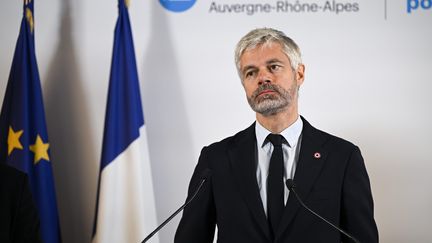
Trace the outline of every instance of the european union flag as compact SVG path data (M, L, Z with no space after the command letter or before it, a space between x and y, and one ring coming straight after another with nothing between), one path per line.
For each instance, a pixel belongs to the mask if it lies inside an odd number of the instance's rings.
M61 242L60 230L51 161L47 131L46 127L41 88L35 53L34 34L34 0L26 0L23 7L24 12L19 35L17 42L7 87L0 116L0 161L16 168L28 174L31 190L38 210L41 223L41 233L43 242L48 243Z

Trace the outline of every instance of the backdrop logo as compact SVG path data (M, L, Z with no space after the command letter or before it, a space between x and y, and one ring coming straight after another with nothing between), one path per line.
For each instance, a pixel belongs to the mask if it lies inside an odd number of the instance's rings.
M234 1L230 0L221 0L217 1L212 1L209 8L209 13L222 14L244 14L248 15L261 14L269 14L273 13L288 14L318 13L331 14L354 14L360 11L360 5L359 0L325 0L327 1L319 0L280 0L264 1L262 0L258 3L239 3L238 0Z
M185 11L189 9L195 4L196 0L159 0L160 4L166 9L170 11L177 12L181 12Z
M431 9L432 5L432 0L407 0L407 12L410 13L415 10L424 9L422 10L427 10Z

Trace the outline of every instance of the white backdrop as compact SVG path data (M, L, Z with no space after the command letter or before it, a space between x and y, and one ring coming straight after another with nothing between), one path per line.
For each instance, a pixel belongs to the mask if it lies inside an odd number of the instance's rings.
M141 84L145 118L147 127L157 212L159 223L184 202L188 182L202 147L237 132L253 122L254 114L248 106L235 69L233 53L236 42L252 28L268 26L282 30L300 45L306 67L306 79L300 94L300 111L314 126L352 141L361 147L370 176L375 202L375 212L382 242L429 242L432 237L432 180L431 174L432 98L429 94L432 87L432 10L429 6L430 0L419 0L418 8L407 12L408 0L387 1L339 0L335 2L358 6L338 13L330 10L277 12L276 9L252 14L245 12L218 12L210 10L212 3L218 6L249 3L275 5L278 1L264 0L198 0L192 8L182 13L173 13L163 8L157 0L131 1L130 12ZM35 3L36 50L43 90L62 232L64 242L90 242L92 227L110 66L112 51L114 26L117 16L117 1L95 0L91 1L77 0L40 0ZM0 5L0 92L2 101L6 86L22 14L22 1L3 1ZM160 232L161 243L172 242L179 217ZM303 0L297 2L325 6L325 0Z

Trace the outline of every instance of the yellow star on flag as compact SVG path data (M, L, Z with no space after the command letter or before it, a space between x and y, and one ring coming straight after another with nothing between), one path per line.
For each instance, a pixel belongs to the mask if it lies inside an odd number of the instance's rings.
M9 126L8 139L7 144L8 142L8 156L11 154L14 149L18 149L22 150L24 148L19 140L23 132L23 130L20 130L16 132L13 130L11 126Z
M49 161L48 148L49 150L49 143L43 143L42 139L41 138L38 133L35 143L35 144L29 146L30 151L31 151L35 154L34 157L34 164L36 164L42 159Z

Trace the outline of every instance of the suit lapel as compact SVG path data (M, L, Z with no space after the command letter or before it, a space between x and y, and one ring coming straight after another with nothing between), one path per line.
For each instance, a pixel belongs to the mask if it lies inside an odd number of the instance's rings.
M239 134L234 141L234 144L229 149L229 154L231 166L242 196L248 206L251 213L262 230L268 239L270 239L270 232L258 188L256 177L256 146L255 123L243 132L243 134Z
M295 172L294 181L296 185L296 191L302 200L305 200L309 194L322 168L327 156L327 152L322 149L322 145L326 139L304 119L303 120L303 125L302 138L299 159L297 163L297 167ZM286 229L295 217L296 214L300 207L300 204L292 193L290 193L277 233L276 240L282 236Z

